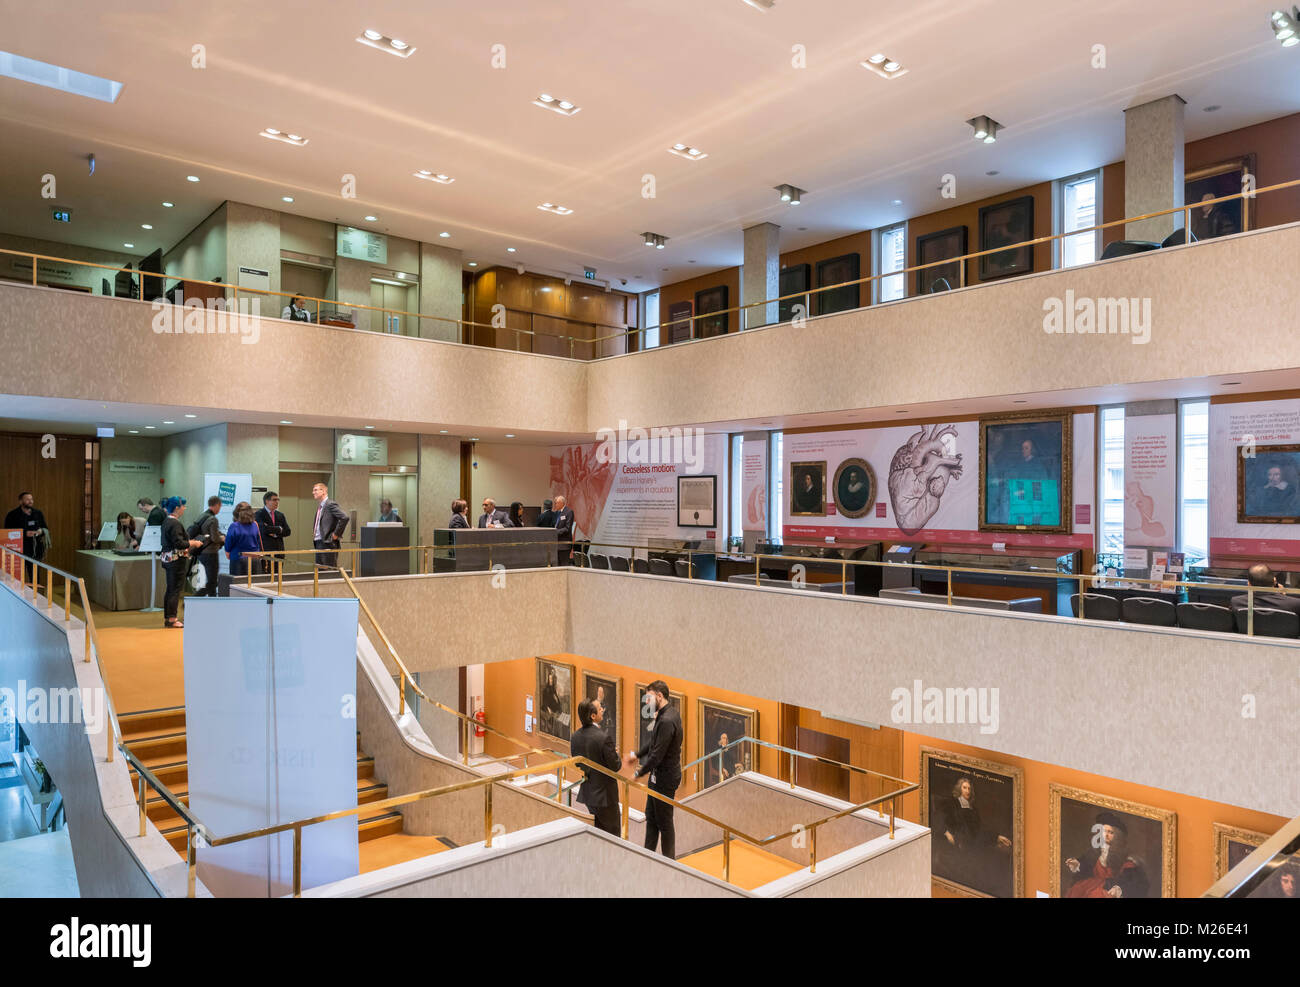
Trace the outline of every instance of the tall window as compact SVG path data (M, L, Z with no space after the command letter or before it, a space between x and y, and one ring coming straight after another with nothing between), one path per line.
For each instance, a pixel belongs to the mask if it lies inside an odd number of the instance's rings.
M643 341L645 350L659 346L659 306L660 296L658 291L648 293L644 296L645 326Z
M1205 400L1184 401L1180 406L1180 535L1179 548L1186 556L1186 565L1203 564L1208 558L1208 472L1209 402Z
M906 224L900 224L879 231L879 274L889 275L896 271L902 271L906 266ZM903 273L891 276L883 277L877 281L878 301L883 302L901 299L906 295L906 279Z
M1085 230L1097 223L1097 195L1099 188L1099 172L1094 171L1062 180L1059 184L1059 197L1058 206L1061 223L1059 232L1067 234L1077 230ZM1096 230L1063 237L1059 242L1060 267L1065 268L1093 262L1097 259L1099 234Z
M730 505L727 530L730 538L743 538L742 500L743 496L743 434L736 433L731 435L731 454L729 492Z
M1101 414L1102 429L1101 480L1102 502L1100 525L1099 553L1122 553L1124 549L1124 442L1125 428L1123 407L1103 408Z
M783 431L773 431L770 437L769 456L770 478L769 486L770 496L768 504L768 536L771 541L778 542L782 541L781 516L784 502L783 495Z

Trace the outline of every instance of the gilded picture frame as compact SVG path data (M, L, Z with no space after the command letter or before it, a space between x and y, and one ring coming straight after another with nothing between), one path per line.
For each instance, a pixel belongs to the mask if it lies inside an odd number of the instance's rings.
M1117 818L1124 827L1141 832L1128 832L1126 846L1140 856L1126 853L1124 864L1133 858L1145 877L1147 894L1130 894L1131 897L1176 898L1177 818L1176 812L1055 783L1049 783L1049 880L1051 897L1115 897L1101 886L1100 879L1087 873L1087 857L1094 841L1104 838L1105 816ZM1081 869L1071 878L1071 886L1064 886L1063 873L1070 858L1079 863ZM1160 871L1155 880L1151 880L1150 861L1159 860ZM1069 826L1070 832L1062 833L1063 825Z
M624 749L621 740L622 717L621 712L621 699L623 692L623 678L610 676L584 669L582 675L582 698L587 699L599 698L598 689L603 687L605 691L604 705L606 710L601 728L613 737L615 747L622 754Z
M1212 824L1214 844L1214 877L1217 882L1251 852L1260 846L1268 839L1269 835L1216 822Z
M569 744L576 715L574 695L577 679L574 665L539 657L536 660L535 727L539 736L563 745ZM556 674L554 711L548 707L547 678L552 671Z
M865 459L858 457L843 460L836 468L832 487L837 514L853 519L861 518L874 509L876 498L879 490L873 468ZM855 478L853 471L858 471L858 483L865 481L867 490L863 491L849 490Z
M720 747L720 736L726 734L730 744L742 736L758 737L758 711L701 696L697 700L697 757L701 758ZM742 744L730 748L720 767L717 759L703 760L697 765L698 779L697 791L702 791L741 771L758 770L759 748L754 744Z
M1236 457L1237 523L1274 524L1300 524L1300 444L1277 445L1256 446L1249 457L1239 447ZM1278 471L1276 479L1271 475L1274 469ZM1283 488L1274 485L1274 481Z
M937 748L922 746L920 750L919 778L920 822L931 829L932 879L937 885L960 895L983 898L1024 896L1024 770L1020 767L968 756ZM958 862L954 850L963 850L957 836L952 842L947 840L944 820L933 818L932 805L940 799L956 799L956 788L939 790L936 776L939 772L970 780L969 799L979 815L980 823L993 837L984 847L970 849L981 854L982 860ZM1010 796L994 800L997 809L986 820L980 792L985 783L1007 784ZM1004 868L988 866L1003 849L998 839L1005 836L1004 829L1010 833L1011 846L1005 849L1010 874L999 873ZM1004 881L1009 885L1010 894L995 893ZM988 830L987 822L995 824Z
M826 485L827 461L790 462L789 516L822 517L826 516ZM811 486L803 485L801 480L805 477L811 477L813 482Z
M1069 534L1072 530L1072 461L1073 455L1072 412L1063 408L1042 411L1005 414L981 417L979 424L979 531L991 531ZM1019 522L1017 517L1032 517L1031 503L1022 514L1020 500L1030 501L1046 490L1043 483L1054 483L1057 491L1057 523ZM993 496L989 496L990 460L996 465L995 481L998 488ZM1028 456L1025 452L1026 441L1029 445Z

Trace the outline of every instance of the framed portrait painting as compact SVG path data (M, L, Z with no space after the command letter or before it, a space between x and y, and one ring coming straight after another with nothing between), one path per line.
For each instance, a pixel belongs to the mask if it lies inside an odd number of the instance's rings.
M782 323L790 322L798 314L806 317L810 315L808 294L799 294L806 292L810 288L811 266L805 263L783 267L779 274L779 286L778 321ZM796 314L795 306L802 306Z
M574 666L546 658L537 658L536 663L537 729L542 736L567 745L570 740L574 715L574 699L575 673Z
M1296 524L1300 519L1300 445L1256 446L1253 458L1243 454L1236 455L1237 483L1237 519L1239 523Z
M602 729L613 738L616 748L622 753L619 718L622 683L622 679L584 670L582 679L583 699L599 700L604 711L602 723Z
M1032 196L1021 197L984 207L979 210L979 251L993 250L1033 239L1034 223L1034 200ZM979 280L986 281L1029 273L1034 269L1033 246L1027 246L1017 249L1007 249L979 256Z
M1176 896L1176 813L1054 783L1049 785L1049 872L1051 897L1082 898L1171 898Z
M818 289L817 297L817 315L825 315L860 308L861 284L849 284L845 282L856 282L860 276L860 256L857 252L819 261L816 269Z
M979 528L983 531L1026 531L1064 534L1070 531L1072 496L1071 454L1072 450L1072 414L1064 409L984 418L980 420Z
M678 476L677 497L677 523L679 527L715 527L716 507L716 475L694 476Z
M790 516L826 516L826 483L827 461L817 461L815 462L792 462L790 468Z
M851 519L861 518L874 507L877 489L875 473L869 463L864 459L855 457L841 462L835 471L833 485L834 501L838 514Z
M1258 833L1215 822L1213 826L1214 846L1214 873L1216 882L1247 857L1268 839L1268 834Z
M943 887L961 894L979 897L1023 897L1024 878L1024 772L1021 768L922 746L920 772L920 798L921 824L931 828L932 878Z
M711 288L695 292L695 302L696 320L695 338L703 338L725 334L729 331L729 323L730 313L725 312L729 305L729 285L719 285Z
M672 304L668 309L668 317L666 325L667 331L664 335L668 343L675 343L687 341L693 338L693 326L692 319L694 308L692 301L681 301Z
M649 683L636 683L638 736L636 751L649 746L656 714L648 708L646 702L646 694ZM684 694L670 690L669 705L676 709L681 717L683 733L683 741L680 760L684 768L686 761L685 732L687 728L686 719L687 713L686 698Z
M1184 203L1191 207L1191 225L1193 235L1200 241L1242 232L1252 228L1254 203L1249 199L1239 198L1223 202L1213 202L1218 198L1242 193L1255 174L1255 157L1253 153L1187 172L1184 177Z
M704 759L699 762L699 784L697 790L701 791L745 771L756 769L758 752L754 744L746 743L734 744L744 736L757 737L758 717L757 711L702 697L697 700L699 756Z
M924 265L959 257L967 253L967 226L961 226L918 237L916 248L916 265ZM923 267L917 271L916 294L921 295L946 290L956 289L962 285L961 261L951 259L951 262L930 267Z

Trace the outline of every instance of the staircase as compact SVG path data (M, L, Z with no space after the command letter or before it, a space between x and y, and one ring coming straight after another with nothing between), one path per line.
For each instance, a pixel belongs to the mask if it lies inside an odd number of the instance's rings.
M121 714L119 718L124 744L169 790L188 806L188 773L184 706ZM155 826L181 856L185 857L187 829L184 821L161 796L150 789L146 804L146 813ZM358 816L358 839L361 844L403 834L403 818L397 810L368 810ZM358 806L388 798L388 786L374 778L374 759L361 750L359 734L356 767ZM138 774L132 767L130 774L133 790L138 793Z

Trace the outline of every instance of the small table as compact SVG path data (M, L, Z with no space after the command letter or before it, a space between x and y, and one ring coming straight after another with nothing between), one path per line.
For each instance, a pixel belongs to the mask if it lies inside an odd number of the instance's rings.
M150 564L154 557L150 555L119 555L110 550L82 550L77 552L75 572L85 580L88 595L92 602L112 611L140 610L150 606ZM166 574L159 562L156 573L154 606L162 606L166 585Z

